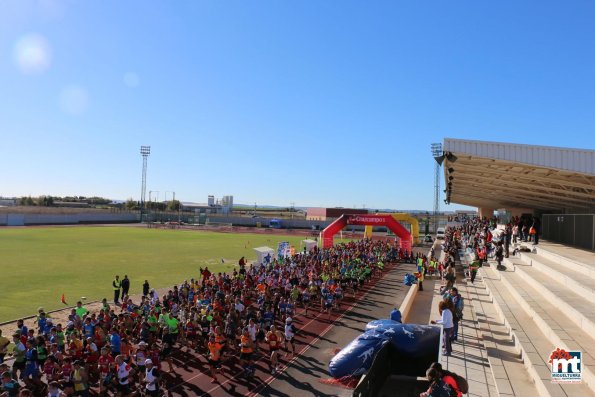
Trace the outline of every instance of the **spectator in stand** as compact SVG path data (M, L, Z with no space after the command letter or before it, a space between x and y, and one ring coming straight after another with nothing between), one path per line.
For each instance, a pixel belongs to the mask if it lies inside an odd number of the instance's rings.
M503 268L502 262L504 257L504 252L503 245L502 241L498 241L495 253L495 257L497 262L497 269L499 270L503 270L504 266Z
M507 259L509 256L509 250L512 238L512 229L510 224L507 224L505 230L503 234L504 244L504 255Z
M452 390L456 393L456 397L462 397L462 393L461 389L464 386L458 383L462 383L467 384L466 380L455 373L443 369L441 363L435 362L429 367L438 371L439 375L444 382L446 384L451 387Z
M514 244L518 243L517 242L519 231L519 227L518 223L515 223L512 229L512 243Z
M440 293L442 294L446 291L450 291L450 289L454 286L456 279L455 269L454 265L450 265L447 269L445 277L444 277L446 281L446 285L445 286L441 288Z
M535 217L533 217L533 222L530 231L533 231L532 236L533 234L533 245L538 245L539 241L539 236L541 231L541 227L539 218Z
M452 352L452 340L454 329L453 315L452 311L448 308L448 304L443 299L439 304L439 311L441 318L437 320L432 320L430 324L439 324L443 326L443 338L442 342L443 348L443 356L450 356Z
M453 287L451 290L444 295L445 299L449 299L452 304L453 317L454 327L452 341L457 341L458 337L459 322L463 319L463 297L459 293L457 288Z
M473 260L469 266L470 278L471 283L474 283L478 270L482 265L482 263L477 254L475 254L475 256Z
M429 368L426 373L427 378L430 383L429 389L427 391L420 394L420 397L452 397L452 390L450 386L443 381L438 370L434 368Z

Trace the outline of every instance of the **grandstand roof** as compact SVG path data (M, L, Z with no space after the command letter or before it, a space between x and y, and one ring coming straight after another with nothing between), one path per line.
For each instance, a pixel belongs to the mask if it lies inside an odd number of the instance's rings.
M503 208L529 208L550 211L595 211L595 150L576 149L491 142L445 138L443 146L443 161L446 184L446 196L448 202L480 207Z

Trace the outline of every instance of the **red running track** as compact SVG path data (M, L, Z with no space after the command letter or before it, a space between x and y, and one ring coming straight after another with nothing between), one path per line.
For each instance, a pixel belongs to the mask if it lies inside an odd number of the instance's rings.
M265 348L261 355L256 358L254 375L250 380L245 377L236 357L229 358L223 365L224 372L218 375L219 383L212 384L207 361L204 356L191 352L185 353L187 349L182 347L183 353L174 358L175 373L164 375L167 389L166 396L194 396L213 397L217 396L254 397L277 377L269 373L269 351ZM316 305L314 309L310 308L308 316L304 316L302 307L298 309L293 321L298 331L295 338L296 356L307 356L309 348L334 327L334 323L352 310L355 304L373 288L377 281L383 277L395 264L388 264L381 277L372 280L359 289L354 298L350 295L343 300L340 311L336 310L328 320L328 314L319 312L320 308ZM280 353L281 374L295 360L291 357L286 358Z

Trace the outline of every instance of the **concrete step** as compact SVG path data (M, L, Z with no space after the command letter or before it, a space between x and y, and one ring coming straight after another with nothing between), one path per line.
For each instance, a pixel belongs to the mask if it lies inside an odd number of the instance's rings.
M558 258L562 257L562 260L566 259L567 261L584 264L590 266L595 266L595 256L593 255L593 251L553 242L543 240L538 246L534 246L538 254L547 255L551 255L551 259L555 260Z
M551 277L548 273L544 273L538 270L535 266L531 266L516 258L507 258L504 262L509 268L514 270L527 284L535 289L550 305L559 309L576 325L581 329L591 335L595 335L595 306L587 300L581 290L574 289L560 282L558 278Z
M492 300L491 301L483 280L479 276L473 284L467 282L467 290L472 304L479 333L486 352L493 376L496 389L499 396L535 396L539 395L538 389L525 368L520 350L516 347L513 339L497 311Z
M595 355L595 339L589 334L572 322L564 312L556 307L555 303L550 302L541 295L539 290L529 286L517 271L499 271L493 270L507 288L511 294L530 317L534 323L555 347L567 350L578 350L583 352L583 362L592 362ZM591 389L595 396L595 376L588 365L583 365L583 384Z
M595 303L595 273L591 274L588 270L586 274L582 270L588 267L575 263L572 268L543 256L540 254L526 253L524 252L520 254L520 259L527 264L555 279L563 285L581 294L584 298L592 303Z
M587 276L595 280L595 255L589 255L588 251L574 249L566 246L554 247L546 247L538 245L536 246L532 246L535 250L537 255L559 264L574 272L578 272ZM556 251L569 251L565 256Z
M551 371L548 364L550 355L558 346L551 342L541 327L537 326L534 320L526 311L523 306L511 292L510 287L506 285L504 279L499 272L493 266L481 268L480 272L490 297L494 303L494 307L508 330L516 347L520 352L526 369L530 377L535 383L539 396L561 397L566 396L576 397L589 396L595 396L594 392L585 384L559 384L551 382Z

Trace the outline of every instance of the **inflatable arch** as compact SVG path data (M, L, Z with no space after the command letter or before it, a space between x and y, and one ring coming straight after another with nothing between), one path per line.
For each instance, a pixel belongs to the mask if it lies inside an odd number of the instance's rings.
M344 214L333 222L323 230L321 234L323 244L323 248L331 248L333 244L334 235L348 225L362 225L383 226L387 227L400 238L401 246L402 250L411 251L411 234L396 220L391 215L385 214L376 214L362 215Z
M384 215L390 215L397 221L403 221L409 223L411 226L411 231L413 244L419 244L419 224L418 220L409 214L405 213L392 213L390 214L381 214ZM367 225L365 228L364 238L372 238L372 230L374 225Z

